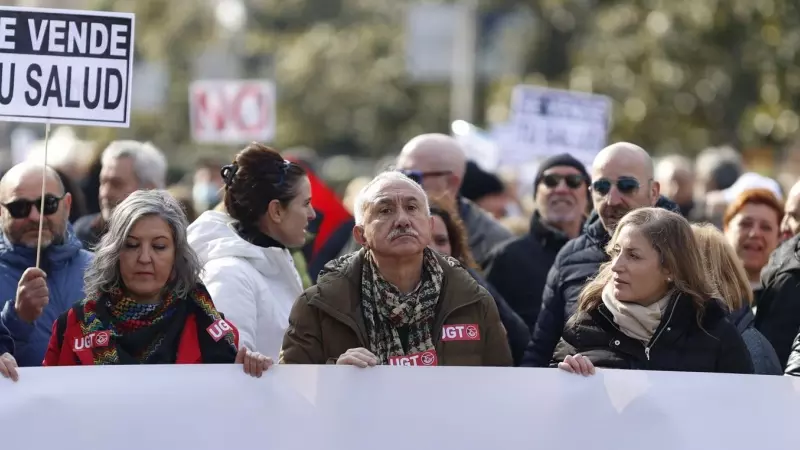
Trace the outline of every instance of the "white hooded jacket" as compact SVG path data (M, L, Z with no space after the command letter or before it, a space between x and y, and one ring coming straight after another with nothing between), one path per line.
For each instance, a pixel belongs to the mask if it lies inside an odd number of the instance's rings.
M266 248L257 246L240 237L233 228L234 220L226 212L206 211L188 227L188 241L197 254L204 269L201 278L208 290L217 309L238 328L240 345L269 356L277 362L285 331L288 326L288 318L293 304L303 291L302 281L295 267L293 259L288 250L276 247Z

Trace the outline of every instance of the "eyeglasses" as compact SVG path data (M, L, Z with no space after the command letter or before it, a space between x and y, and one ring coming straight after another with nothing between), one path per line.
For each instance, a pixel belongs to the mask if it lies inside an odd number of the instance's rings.
M41 197L35 200L19 199L2 205L14 219L21 219L29 216L32 208L36 208L38 212L42 201ZM44 209L43 213L46 217L57 212L59 207L60 202L64 197L64 195L58 197L51 194L44 195Z
M423 184L422 183L425 177L434 177L450 175L453 172L449 171L432 171L426 172L414 170L401 170L399 171L419 184Z
M592 183L592 190L597 193L604 196L608 194L614 184L621 193L625 195L631 194L640 188L640 182L636 179L632 177L621 177L614 183L607 179L598 179Z
M543 176L542 181L548 188L554 188L558 186L563 179L567 186L572 189L576 189L582 186L585 180L583 176L579 174L570 174L566 175L558 174L548 174Z

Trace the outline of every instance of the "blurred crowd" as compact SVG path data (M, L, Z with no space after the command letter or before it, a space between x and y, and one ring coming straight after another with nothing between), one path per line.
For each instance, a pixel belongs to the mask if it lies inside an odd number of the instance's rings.
M236 362L257 376L272 363L352 364L559 366L566 371L591 374L595 367L796 375L800 369L800 278L800 183L791 187L745 169L740 154L730 148L707 148L694 161L675 154L655 160L646 150L625 141L607 146L588 167L567 153L541 160L529 195L520 196L514 179L481 169L454 137L425 133L408 141L391 162L337 190L317 174L323 160L306 148L280 152L253 142L231 160L204 159L188 174L172 174L163 153L150 142L114 141L87 159L85 146L51 146L56 157L45 172L37 163L38 153L7 171L0 182L2 229L0 291L7 300L0 314L0 369L9 377L17 366L97 364ZM38 264L39 220L43 220L41 265Z

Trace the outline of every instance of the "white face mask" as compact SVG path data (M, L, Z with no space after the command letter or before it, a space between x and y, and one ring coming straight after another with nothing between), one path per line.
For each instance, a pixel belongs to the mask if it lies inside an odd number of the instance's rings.
M192 194L194 206L197 211L204 211L213 208L219 203L221 195L220 194L220 187L210 182L194 183Z

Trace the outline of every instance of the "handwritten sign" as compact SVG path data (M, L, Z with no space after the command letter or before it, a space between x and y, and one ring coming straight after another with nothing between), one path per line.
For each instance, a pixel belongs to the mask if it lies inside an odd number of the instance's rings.
M569 153L585 163L590 164L596 154L606 145L608 136L611 117L611 100L605 96L531 86L521 85L515 88L512 94L511 115L512 134L516 160L510 161L504 157L504 163L522 163L560 153Z

